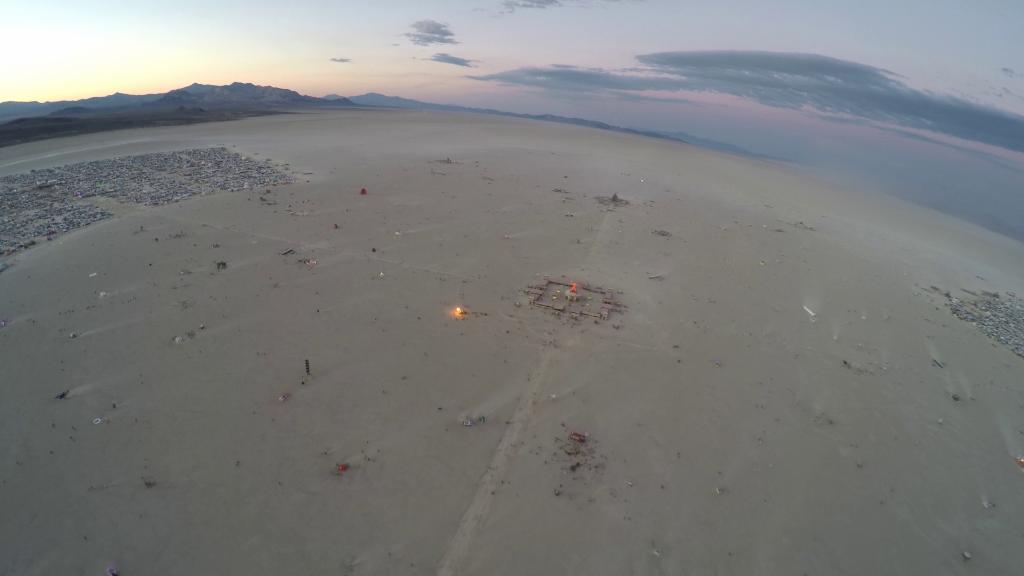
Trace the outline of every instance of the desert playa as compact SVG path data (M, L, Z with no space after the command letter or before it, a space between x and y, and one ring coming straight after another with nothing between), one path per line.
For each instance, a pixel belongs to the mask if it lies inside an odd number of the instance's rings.
M580 574L1014 574L1024 566L1024 361L1012 348L1023 333L1009 321L987 332L951 311L998 299L1011 312L1024 290L1024 245L965 222L888 197L827 187L789 167L715 153L677 143L580 127L461 113L385 110L335 110L79 136L0 148L0 176L129 156L219 147L288 176L231 191L217 186L155 206L100 195L81 199L108 216L4 257L0 282L0 574L103 574L109 565L122 574Z

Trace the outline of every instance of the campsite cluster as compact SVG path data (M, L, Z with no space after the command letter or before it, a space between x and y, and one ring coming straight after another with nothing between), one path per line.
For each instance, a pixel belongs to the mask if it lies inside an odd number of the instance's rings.
M232 192L289 183L293 178L289 173L267 161L258 161L230 151L222 147L145 154L72 164L0 177L0 255L9 254L35 244L42 236L51 239L55 236L112 216L111 212L96 204L94 198L107 198L124 204L160 205L178 201L197 195L221 191Z

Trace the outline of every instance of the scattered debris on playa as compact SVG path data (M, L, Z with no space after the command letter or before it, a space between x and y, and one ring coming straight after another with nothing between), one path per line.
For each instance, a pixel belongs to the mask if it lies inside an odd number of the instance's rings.
M983 292L979 295L969 292L974 298L969 300L957 298L946 293L950 310L956 317L973 324L984 334L1008 347L1019 356L1024 357L1024 301L1012 293L1002 294L991 292Z
M146 154L73 164L0 177L0 254L8 254L34 245L39 237L53 237L110 217L111 213L91 203L90 198L105 198L128 204L159 205L175 202L197 195L220 191L233 192L290 183L294 178L268 161L256 161L221 147Z
M468 417L461 419L461 425L468 428L477 425L483 425L486 421L486 416L481 415L476 417Z
M559 465L568 477L553 490L554 496L560 496L570 490L576 483L586 483L591 477L600 475L606 467L606 458L598 453L596 444L587 432L570 431L565 437L555 437L555 447L549 460ZM569 492L570 498L573 492Z
M604 206L615 207L623 207L629 205L629 201L618 196L616 192L611 196L596 196L595 198L598 203Z

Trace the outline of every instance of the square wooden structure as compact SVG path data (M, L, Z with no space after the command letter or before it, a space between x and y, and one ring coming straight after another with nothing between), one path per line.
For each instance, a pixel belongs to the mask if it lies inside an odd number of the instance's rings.
M620 311L624 307L617 299L614 291L580 282L576 282L576 293L575 298L571 298L570 289L573 283L566 279L554 279L548 278L542 282L531 285L526 290L531 305L549 309L561 314L568 314L573 317L586 316L601 320L608 319L612 311Z

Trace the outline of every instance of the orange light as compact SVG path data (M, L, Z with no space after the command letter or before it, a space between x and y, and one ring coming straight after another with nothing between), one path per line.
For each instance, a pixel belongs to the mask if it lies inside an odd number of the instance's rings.
M466 315L466 311L461 307L456 307L453 311L453 316L457 318L461 318L465 316Z
M570 286L570 290L569 291L574 294L577 293L577 283L573 282Z

